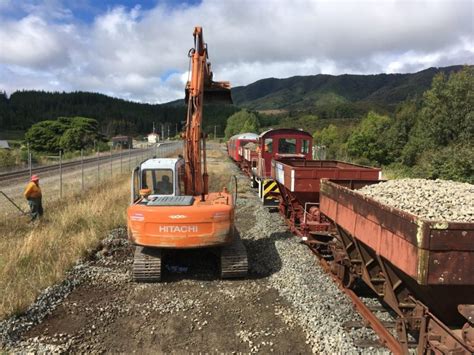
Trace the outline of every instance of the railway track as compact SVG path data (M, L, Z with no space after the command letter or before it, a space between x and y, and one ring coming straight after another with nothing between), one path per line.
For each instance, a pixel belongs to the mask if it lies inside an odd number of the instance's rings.
M363 340L356 345L363 348L382 346L387 348L395 354L403 354L403 349L392 333L392 331L396 325L395 318L391 317L393 321L388 322L381 319L374 313L378 312L382 312L387 315L389 314L388 308L379 302L378 306L370 305L372 306L367 305L357 293L351 289L345 287L341 279L334 275L328 262L311 243L305 243L314 255L316 256L320 266L324 269L338 286L340 290L346 294L349 297L355 308L365 321L365 323L355 322L346 322L343 327L352 328L372 328L379 338L379 344L375 343L367 342Z
M61 168L64 170L70 170L79 167L83 164L85 168L105 162L116 161L122 158L125 161L130 158L135 158L150 150L156 148L152 148L140 149L136 149L122 153L115 153L111 155L105 155L90 157L82 160L69 161L61 163ZM11 180L24 179L29 176L30 172L29 168L15 171L0 173L0 183L10 182ZM52 172L56 172L60 167L60 163L55 164L41 166L32 167L31 172L34 174L42 174ZM157 147L159 152L164 146L181 144L177 142L171 143L162 143Z

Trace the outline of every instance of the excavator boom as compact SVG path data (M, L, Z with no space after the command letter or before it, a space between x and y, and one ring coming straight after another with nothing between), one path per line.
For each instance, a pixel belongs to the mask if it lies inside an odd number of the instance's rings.
M186 160L186 184L185 188L186 194L193 195L201 195L203 199L208 192L208 179L205 154L205 137L202 131L203 102L209 103L232 104L229 82L214 82L210 63L208 59L207 44L204 43L203 36L203 32L201 27L194 28L194 47L189 51L189 55L191 62L191 68L190 79L186 85L186 93L185 100L187 104L187 114L184 152Z

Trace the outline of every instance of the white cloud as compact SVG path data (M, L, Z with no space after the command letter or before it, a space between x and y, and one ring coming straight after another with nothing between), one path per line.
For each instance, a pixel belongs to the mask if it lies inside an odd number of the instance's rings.
M0 66L9 69L9 78L24 78L18 68L28 68L35 71L28 81L28 85L37 80L38 89L56 87L96 91L131 99L150 102L163 102L182 97L188 65L187 51L192 45L192 25L203 25L216 80L230 80L234 86L247 84L264 77L286 77L295 75L355 73L410 72L433 66L474 63L473 1L467 0L433 0L295 1L205 0L197 6L182 5L174 8L161 4L152 9L115 7L96 17L92 23L84 24L72 17L70 11L55 0L49 0L30 8L30 15L18 20L0 18ZM6 80L0 76L0 88L21 89L25 82L20 79L15 87L13 79ZM44 8L56 8L54 17L45 15ZM12 5L7 0L0 0L0 8ZM53 77L45 83L44 76Z
M70 41L70 26L66 25L61 25L51 26L42 19L36 16L32 15L23 18L17 22L13 21L6 21L1 23L0 32L0 63L17 65L34 68L50 68L59 67L67 64L69 55L66 44L67 43L66 36Z

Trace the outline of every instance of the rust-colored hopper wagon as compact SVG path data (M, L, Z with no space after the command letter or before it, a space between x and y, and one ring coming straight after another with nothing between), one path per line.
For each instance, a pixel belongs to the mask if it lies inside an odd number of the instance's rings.
M331 269L349 286L355 278L362 278L367 285L398 314L397 333L398 339L407 352L407 333L415 334L418 341L418 353L457 354L472 354L474 350L474 223L428 219L399 209L376 200L358 191L359 185L341 186L340 181L322 180L320 190L320 212L335 223L337 229L336 240L333 244L334 258Z

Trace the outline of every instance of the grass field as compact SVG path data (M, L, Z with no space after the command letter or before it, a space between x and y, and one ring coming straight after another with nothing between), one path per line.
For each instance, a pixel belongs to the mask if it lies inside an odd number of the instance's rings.
M3 217L0 221L0 297L0 318L22 311L33 302L41 290L61 280L66 272L82 257L96 248L99 242L109 230L125 224L125 213L129 197L129 177L127 173L112 183L90 190L83 195L78 195L52 205L45 211L44 219L38 224L29 224L24 217Z

